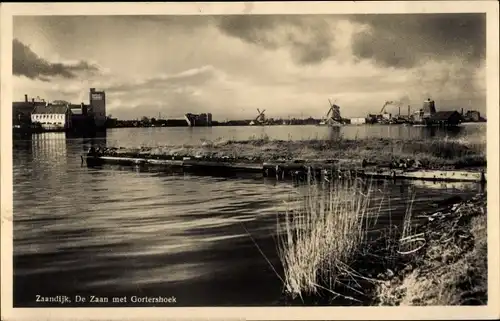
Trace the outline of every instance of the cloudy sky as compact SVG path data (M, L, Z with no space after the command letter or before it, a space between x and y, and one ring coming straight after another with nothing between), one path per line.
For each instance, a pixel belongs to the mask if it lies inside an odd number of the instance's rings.
M57 16L15 17L13 48L14 100L23 100L25 94L42 97L49 101L63 99L76 103L88 101L88 87L106 90L108 113L121 119L134 119L142 116L178 118L187 112L212 112L216 120L253 118L256 114L256 108L265 109L268 117L321 117L328 111L328 98L339 104L343 117L354 117L379 112L385 100L399 101L417 110L425 98L430 97L436 101L438 110L475 109L485 113L486 88L485 67L485 14L472 14L379 15L351 15L183 16ZM397 106L388 111L397 113Z

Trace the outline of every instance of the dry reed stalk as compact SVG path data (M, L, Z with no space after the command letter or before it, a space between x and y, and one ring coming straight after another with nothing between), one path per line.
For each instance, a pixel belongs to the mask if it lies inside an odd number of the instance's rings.
M371 183L367 188L360 179L344 180L335 180L326 190L316 183L312 177L308 174L307 183L307 190L300 208L292 212L286 211L283 221L278 220L278 230L284 229L284 233L279 236L279 256L284 269L284 284L286 291L294 297L317 293L320 289L332 291L339 282L339 277L346 272L345 266L349 266L351 260L360 249L366 238L369 216L367 211L370 203L371 193Z

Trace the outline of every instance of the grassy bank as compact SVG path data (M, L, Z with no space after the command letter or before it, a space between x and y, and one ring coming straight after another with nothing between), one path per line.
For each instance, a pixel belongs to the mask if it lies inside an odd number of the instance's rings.
M378 219L377 204L373 204L370 186L360 180L338 182L328 187L326 193L323 187L311 183L307 194L302 200L300 207L278 217L279 253L284 272L283 280L287 301L291 303L327 304L386 305L437 305L486 304L487 298L486 209L486 195L478 195L472 200L444 205L432 214L412 213L412 199L408 200L408 209L405 215L382 228L374 229Z
M487 229L486 196L482 195L476 199L462 204L453 212L443 213L428 221L420 230L424 232L426 237L426 247L392 278L378 284L375 293L376 303L380 305L487 305L487 277L488 273L487 260Z
M434 139L430 140L418 139L409 140L373 138L352 140L342 138L331 140L312 139L299 141L286 140L272 140L264 136L263 138L254 138L244 141L219 140L212 142L204 141L197 145L149 147L143 147L135 149L114 149L109 151L118 155L138 155L155 157L164 155L222 157L251 160L257 162L281 159L326 159L330 158L366 160L377 163L385 163L400 159L409 159L417 161L426 167L434 168L446 166L460 167L465 166L486 166L486 143L452 139Z

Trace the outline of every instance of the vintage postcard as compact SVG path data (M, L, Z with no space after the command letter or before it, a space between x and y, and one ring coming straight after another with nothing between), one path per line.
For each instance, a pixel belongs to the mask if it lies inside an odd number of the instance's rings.
M148 319L315 320L348 319L499 318L499 283L498 150L499 146L498 43L499 6L496 1L367 2L115 3L60 3L1 4L1 144L2 320Z

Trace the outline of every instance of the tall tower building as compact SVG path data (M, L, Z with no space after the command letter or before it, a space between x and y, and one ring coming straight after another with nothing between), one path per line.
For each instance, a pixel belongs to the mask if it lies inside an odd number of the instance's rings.
M96 127L104 127L106 120L106 106L105 91L98 91L94 88L90 88L90 96L89 100L91 109L94 116Z
M436 113L436 109L434 100L431 100L430 98L426 100L425 100L423 104L423 117L426 118L430 117L431 116Z

